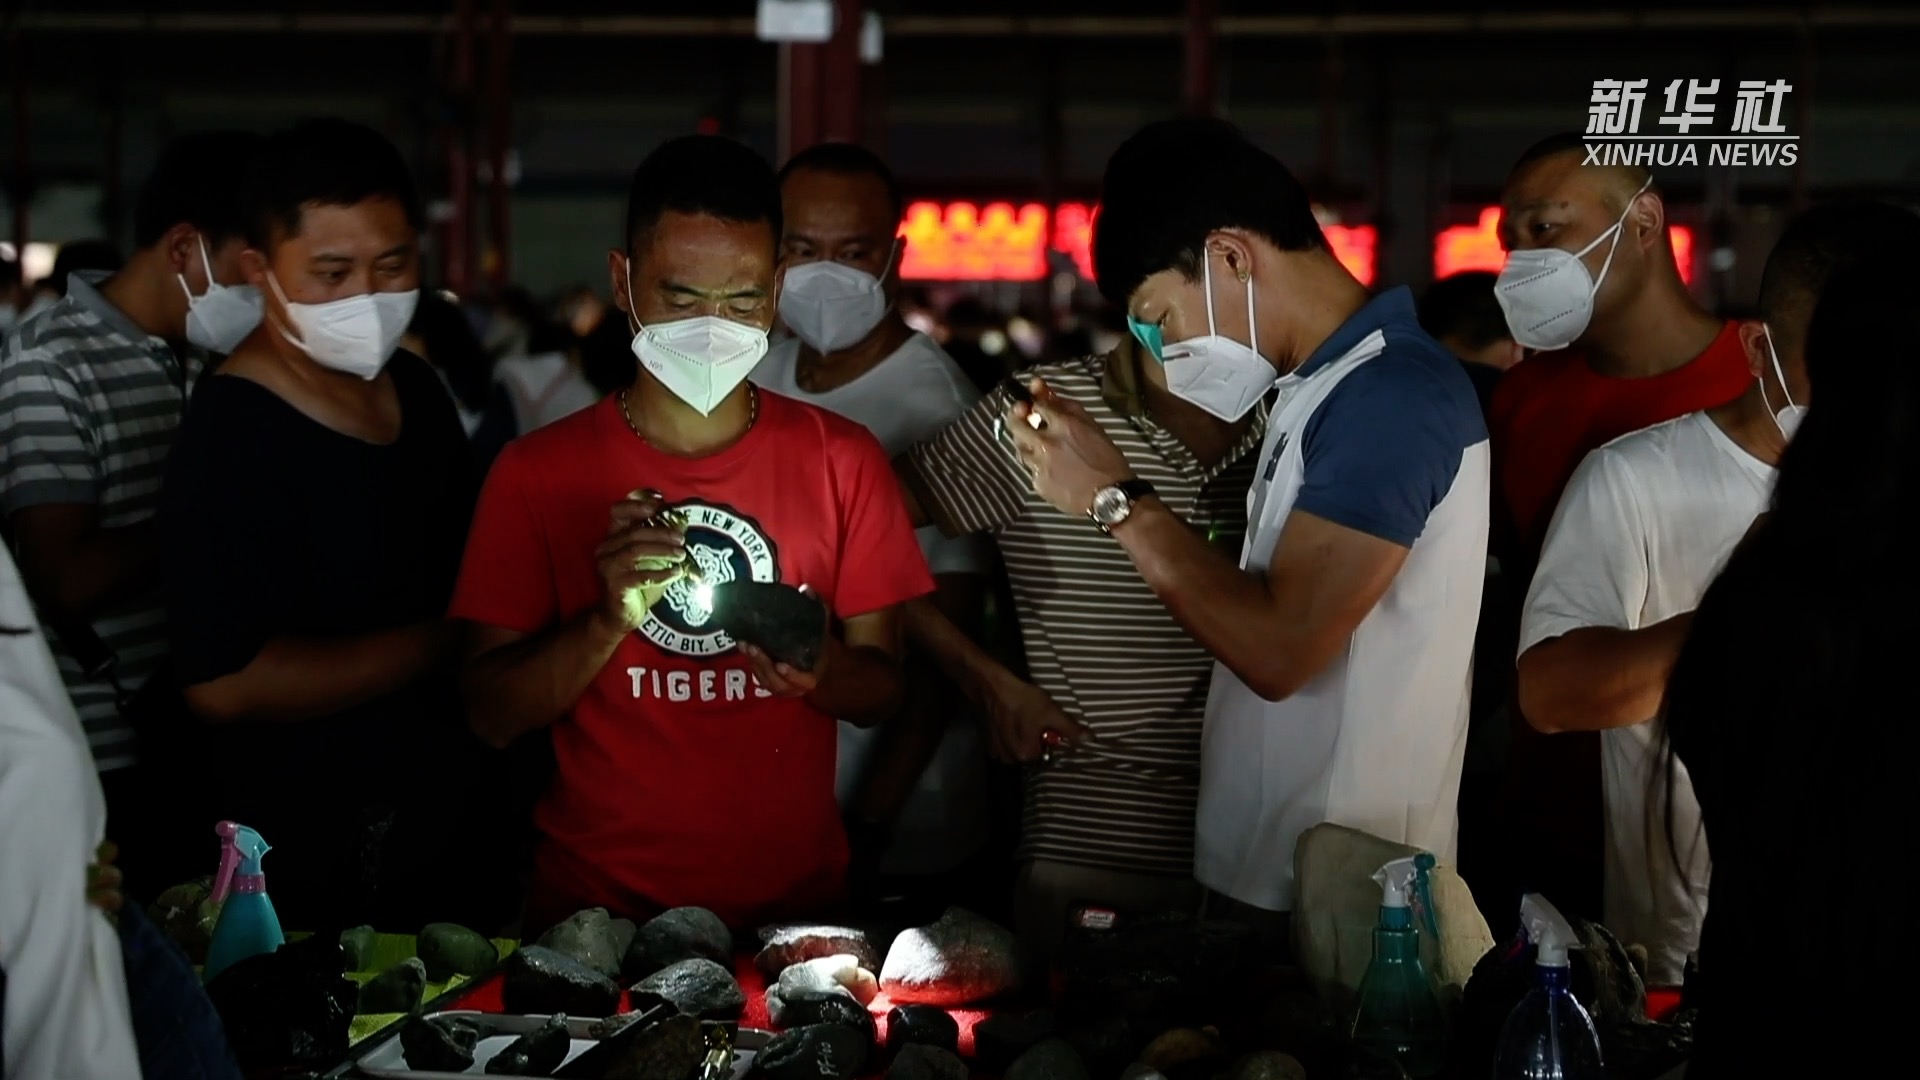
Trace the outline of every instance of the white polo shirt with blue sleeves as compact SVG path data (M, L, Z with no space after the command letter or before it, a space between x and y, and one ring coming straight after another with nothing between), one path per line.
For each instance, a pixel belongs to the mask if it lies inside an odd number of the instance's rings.
M1471 658L1486 563L1490 490L1488 435L1474 389L1457 360L1418 326L1410 292L1400 287L1374 298L1338 329L1294 372L1281 378L1249 503L1249 528L1239 565L1262 574L1292 513L1305 512L1410 549L1404 566L1343 651L1299 691L1279 702L1265 701L1222 664L1215 665L1205 721L1197 827L1196 877L1210 889L1259 908L1289 912L1294 903L1294 849L1301 832L1328 820L1451 858L1455 847L1457 796L1467 734Z

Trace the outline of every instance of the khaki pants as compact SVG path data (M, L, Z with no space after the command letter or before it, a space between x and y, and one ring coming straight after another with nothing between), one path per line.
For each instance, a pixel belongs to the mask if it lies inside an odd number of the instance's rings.
M1074 906L1085 903L1108 907L1123 913L1144 913L1176 910L1188 912L1198 911L1203 890L1192 878L1119 872L1036 858L1023 863L1016 888L1015 930L1037 959L1049 962L1057 955L1065 937L1067 915Z

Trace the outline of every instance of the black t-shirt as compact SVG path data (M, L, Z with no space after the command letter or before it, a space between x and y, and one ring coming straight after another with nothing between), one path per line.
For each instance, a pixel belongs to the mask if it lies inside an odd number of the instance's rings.
M272 639L347 637L443 617L457 573L476 489L471 453L446 391L424 362L402 352L388 365L403 415L399 438L379 446L336 432L304 414L259 383L237 376L211 376L197 389L170 457L160 515L174 672L183 687L242 671ZM389 849L411 831L395 824L409 809L454 792L433 790L441 754L466 755L470 749L451 676L440 674L330 716L295 722L240 722L200 727L198 777L214 814L256 828L276 850L265 862L270 891L288 926L314 930L317 920L370 917L377 874L369 865L392 860Z

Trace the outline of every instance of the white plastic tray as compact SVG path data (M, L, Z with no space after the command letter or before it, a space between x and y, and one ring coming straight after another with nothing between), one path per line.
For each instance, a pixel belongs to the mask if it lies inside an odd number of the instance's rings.
M471 1021L489 1032L475 1047L473 1064L464 1072L454 1073L412 1070L407 1066L397 1029L360 1058L356 1065L359 1074L384 1080L445 1080L484 1075L487 1063L520 1035L539 1029L549 1018L544 1015L495 1014L460 1010L428 1014L432 1017L457 1017ZM740 1080L750 1071L755 1052L766 1045L771 1033L742 1028L737 1035L733 1078ZM588 1030L599 1021L592 1018L569 1018L568 1027L572 1040L568 1054L562 1064L568 1063L596 1044ZM540 1080L510 1077L506 1080Z

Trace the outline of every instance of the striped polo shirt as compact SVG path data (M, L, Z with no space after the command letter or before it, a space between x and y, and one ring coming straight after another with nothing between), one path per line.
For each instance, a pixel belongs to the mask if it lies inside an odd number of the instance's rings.
M1118 545L1084 517L1065 516L1038 496L998 423L1008 404L1003 394L990 394L937 436L910 449L901 474L933 521L951 536L984 531L996 535L1008 572L1032 681L1095 733L1090 743L1034 773L1028 786L1021 855L1129 873L1191 876L1201 736L1213 658L1178 626ZM1245 496L1252 480L1252 454L1264 431L1258 419L1219 464L1205 469L1176 437L1146 416L1132 349L1035 367L1026 372L1086 409L1166 505L1228 552L1238 550L1245 528Z
M183 361L164 340L147 335L94 287L105 275L75 273L64 298L16 329L0 355L0 513L9 518L30 507L57 504L95 505L102 528L125 527L152 517L158 509L164 464L184 412L186 379L197 366L191 357ZM81 718L98 768L105 771L133 764L135 752L132 728L119 714L114 683L133 694L158 668L168 652L158 580L92 618L92 628L115 657L110 678L89 679L53 627L47 630L61 672Z

